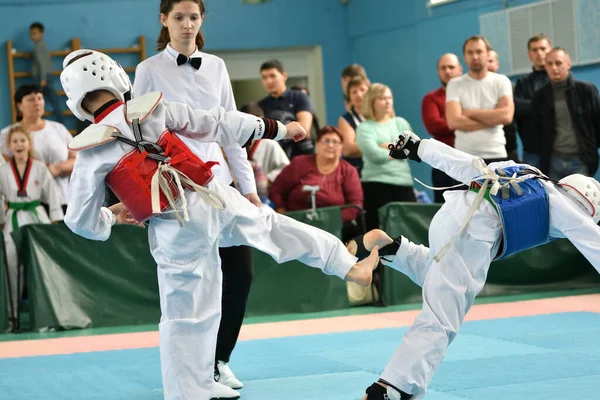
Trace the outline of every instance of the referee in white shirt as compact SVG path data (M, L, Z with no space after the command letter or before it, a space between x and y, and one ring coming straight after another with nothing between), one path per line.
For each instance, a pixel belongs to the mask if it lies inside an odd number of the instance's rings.
M184 103L194 108L205 109L221 106L227 111L236 110L230 79L223 59L200 51L205 43L200 31L205 11L203 0L162 0L160 6L160 17L163 27L157 42L157 49L163 51L137 65L133 87L134 97L153 91L162 91L164 100ZM213 388L213 399L236 399L241 395L235 390L244 386L231 371L227 364L237 340L244 316L253 273L251 248L245 246L220 248L223 277L222 313L217 342L215 366L215 382ZM236 144L223 149L243 195L256 206L262 205L257 193L253 171L245 150ZM232 184L233 179L220 147L215 143L202 143L181 137L204 161L216 161L221 164L212 168L216 178L227 184Z

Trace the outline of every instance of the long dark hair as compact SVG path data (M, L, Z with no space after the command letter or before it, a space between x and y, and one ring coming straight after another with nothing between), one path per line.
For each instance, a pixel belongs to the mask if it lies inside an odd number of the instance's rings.
M179 3L183 1L190 1L195 2L199 6L201 17L203 18L205 14L205 6L203 0L161 0L160 5L160 13L166 16L171 12L175 4ZM170 41L170 37L169 32L167 27L162 26L159 36L157 40L157 50L164 50ZM198 48L198 50L203 50L205 40L200 30L196 37L196 45Z

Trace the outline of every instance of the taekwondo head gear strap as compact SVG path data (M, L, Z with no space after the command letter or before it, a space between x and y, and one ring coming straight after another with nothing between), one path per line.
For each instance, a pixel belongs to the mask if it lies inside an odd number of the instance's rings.
M592 217L596 225L600 220L600 184L596 179L580 174L572 174L560 180L559 183L564 190L572 197L577 200Z
M95 121L93 115L82 107L82 102L86 94L99 90L107 90L113 94L121 101L126 101L127 93L131 92L132 86L127 74L117 62L105 54L96 51L81 49L71 53L63 60L63 71L60 76L61 83L67 97L67 105L76 117L81 120Z

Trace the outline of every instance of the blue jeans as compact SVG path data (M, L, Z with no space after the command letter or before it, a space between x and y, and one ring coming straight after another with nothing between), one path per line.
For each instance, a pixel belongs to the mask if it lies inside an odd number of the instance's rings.
M553 156L551 159L549 175L550 179L559 180L569 175L574 174L581 174L589 176L589 172L588 168L579 158L575 157L561 157Z
M527 152L523 149L523 163L538 168L540 168L540 159L539 155L532 153Z
M60 101L54 85L54 78L51 74L46 79L46 86L42 87L42 92L44 96L48 103L50 103L56 121L63 124L63 119L62 108L60 105Z

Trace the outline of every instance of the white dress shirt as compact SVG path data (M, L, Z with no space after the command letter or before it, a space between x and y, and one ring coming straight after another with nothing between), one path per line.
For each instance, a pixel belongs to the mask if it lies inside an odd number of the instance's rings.
M196 50L190 57L202 57L202 63L198 71L188 63L178 66L176 60L179 53L168 44L164 51L144 61L137 66L133 88L133 96L139 96L154 91L161 91L166 101L183 103L193 108L208 110L217 106L222 106L227 111L237 110L228 73L224 61L219 57ZM240 145L236 144L222 148L239 184L242 194L257 193L256 185L252 168L247 159L247 153ZM219 145L215 143L204 143L184 138L186 144L196 152L203 161L215 161L221 164L212 168L216 177L224 184L231 184L233 180L230 170Z

